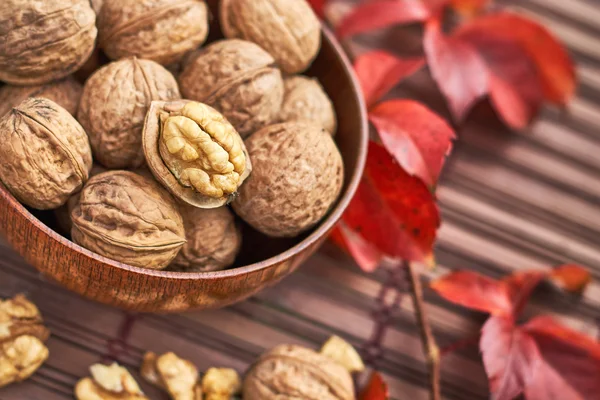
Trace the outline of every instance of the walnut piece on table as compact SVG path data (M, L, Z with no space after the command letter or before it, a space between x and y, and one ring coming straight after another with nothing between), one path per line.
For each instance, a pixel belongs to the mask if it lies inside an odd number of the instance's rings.
M338 336L333 336L324 343L320 351L321 354L335 361L346 368L351 373L364 371L365 367L362 359L353 346Z
M108 366L101 364L95 364L90 367L91 377L87 377L80 380L75 387L75 396L77 400L148 400L131 374L123 367L114 362L112 365Z
M165 390L173 400L202 400L202 391L199 382L199 375L198 370L192 362L178 357L175 353L171 352L166 353L159 356L152 352L147 352L144 357L141 369L141 373L142 377L152 384Z
M41 341L46 341L49 335L49 330L43 325L43 321L40 313L37 307L22 294L19 294L12 298L4 300L0 300L0 342L13 339L19 336L24 335L34 336Z
M235 370L227 368L210 368L204 375L202 379L202 390L204 394L204 400L228 400L241 391L241 381L239 375Z

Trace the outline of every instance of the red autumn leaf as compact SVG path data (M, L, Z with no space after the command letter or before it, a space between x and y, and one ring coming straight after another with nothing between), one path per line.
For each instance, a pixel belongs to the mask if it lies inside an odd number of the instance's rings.
M487 41L491 40L500 41L510 41L522 47L536 67L542 87L544 98L549 101L561 105L565 105L575 92L576 82L574 63L566 50L548 30L536 22L519 15L507 12L499 12L478 18L460 27L455 34L455 36L476 46L481 51L485 49L477 45L485 46Z
M450 0L450 4L454 10L466 17L473 17L480 13L484 9L490 4L491 0Z
M352 256L361 269L367 272L371 272L377 269L383 258L383 254L374 246L369 243L359 234L349 229L343 221L335 227L330 236L331 239L340 247Z
M519 315L522 311L536 286L548 276L548 272L542 271L523 271L521 272L517 272L503 279L502 283L506 285L509 298L510 301L513 306L513 315Z
M376 128L383 143L387 149L395 158L405 171L420 178L428 185L432 187L436 185L440 173L446 158L452 148L452 141L455 137L454 131L443 119L423 105L413 100L392 100L376 105L369 114L369 119Z
M557 323L553 318L546 316L540 316L529 321L523 328L531 335L535 338L537 343L542 345L543 348L547 348L550 342L561 343L565 346L574 349L579 349L589 357L594 359L596 363L600 363L600 347L600 342L580 333L567 328ZM595 366L600 369L600 364ZM600 394L600 390L596 393ZM600 385L600 381L597 383Z
M451 302L473 309L489 313L493 315L501 315L508 316L512 315L512 304L508 295L507 287L503 282L492 279L472 271L456 271L432 282L429 286L442 297Z
M424 49L432 75L448 102L451 111L456 120L461 121L476 102L488 92L489 84L487 67L478 52L470 45L459 39L445 36L441 31L439 20L431 20L426 25L424 39Z
M354 69L360 83L367 106L370 107L405 78L411 75L424 66L424 59L420 57L404 59L395 56L385 51L375 50L363 54L357 57L354 63Z
M566 264L553 269L550 275L550 280L558 287L566 291L576 293L582 293L591 280L591 274L584 268L580 266L572 264Z
M404 24L425 21L431 17L431 7L427 5L422 0L371 0L362 3L354 8L341 22L337 28L337 33L340 38L343 38L361 33L386 27L397 24Z
M323 18L324 16L324 11L327 0L308 0L309 3L319 18Z
M419 178L409 175L396 163L391 155L380 144L370 141L365 173L356 194L342 218L348 227L356 232L387 256L428 263L432 261L432 248L440 221L439 212L433 196L426 186Z
M361 393L359 397L360 400L389 400L389 390L387 385L381 376L378 372L374 371L371 375L369 382L367 386Z

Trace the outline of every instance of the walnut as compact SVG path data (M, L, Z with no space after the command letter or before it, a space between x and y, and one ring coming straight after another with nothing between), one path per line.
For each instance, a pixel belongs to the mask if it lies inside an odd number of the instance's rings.
M316 78L310 78L302 76L292 76L284 79L285 94L280 114L280 118L281 122L297 121L317 124L332 134L335 134L337 123L334 107L330 99Z
M147 163L154 176L178 198L191 205L202 208L215 208L226 204L235 194L242 183L250 173L252 167L242 139L233 127L221 114L211 107L201 103L186 101L162 102L154 101L148 112L143 132L143 144Z
M157 269L165 268L177 254L185 242L183 222L172 197L153 180L128 171L109 171L91 178L82 191L79 202L72 211L73 226L71 234L73 241L101 255L133 266Z
M143 122L152 100L171 100L181 98L175 78L162 66L152 61L131 58L111 63L96 71L85 84L78 114L78 119L90 137L90 141L96 160L108 168L135 168L143 165L144 157L142 149L142 132Z
M81 84L71 77L56 81L42 85L30 86L23 86L7 85L0 88L0 117L9 112L13 107L30 97L37 97L49 99L61 106L73 115L76 115L82 90Z
M16 85L38 85L68 76L79 68L87 59L94 48L97 31L95 24L95 14L87 0L54 0L50 1L36 0L1 0L0 5L0 80Z
M329 133L319 127L303 123L292 122L273 125L262 129L251 136L245 142L253 164L253 173L240 189L238 198L232 203L235 212L243 219L257 230L274 237L293 237L311 228L323 218L339 196L342 187L344 171L341 155Z
M11 340L0 343L0 388L11 383L23 381L33 374L45 361L48 357L49 351L42 341L34 336L26 335L22 335Z
M151 352L147 352L144 356L141 372L142 377L152 384L161 388L167 391L173 400L202 400L202 391L199 382L199 374L195 365L189 361L179 358L176 354L169 352L159 356Z
M280 345L263 355L251 368L246 375L243 385L244 400L273 400L283 398L294 398L328 400L355 400L352 376L344 367L324 356L309 349L293 345Z
M229 267L233 264L241 246L241 233L233 214L226 206L213 209L202 209L182 204L179 208L183 218L186 234L187 242L169 267L172 270L190 272L200 272L221 270Z
M343 366L351 373L364 371L365 366L360 356L354 348L348 343L339 337L337 336L332 336L322 347L320 353Z
M136 381L126 369L114 362L111 366L107 366L100 364L95 364L90 367L91 378L87 377L82 379L76 384L74 392L77 400L148 400L148 398L144 395Z
M0 160L0 179L17 199L29 206L39 209L53 209L65 204L72 194L79 191L88 178L92 163L91 150L86 133L72 115L51 100L39 98L29 98L18 105L0 119Z
M222 0L220 4L220 18L222 30L227 38L240 38L256 43L272 55L285 72L291 74L304 71L314 60L320 48L321 42L321 32L319 20L306 0Z
M204 394L204 400L228 400L233 396L239 393L241 388L241 383L239 375L235 370L227 368L210 368L204 375L202 379L202 390Z
M179 61L187 52L197 48L205 41L208 34L208 10L206 4L203 0L104 0L99 16L99 44L111 59L118 59L134 56L155 61L163 65L167 65Z
M26 335L35 337L42 341L46 341L49 335L49 330L43 325L43 321L40 313L37 307L24 296L20 294L12 298L0 302L0 342L11 340L22 335Z
M283 82L280 70L274 67L274 58L255 44L240 40L220 40L189 56L178 79L185 98L202 102L211 105L222 113L244 138L260 128L271 123L278 117L283 97Z

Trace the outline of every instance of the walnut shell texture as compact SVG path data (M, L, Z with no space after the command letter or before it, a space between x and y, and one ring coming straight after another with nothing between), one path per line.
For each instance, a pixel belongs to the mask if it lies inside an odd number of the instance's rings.
M220 18L222 30L227 38L240 38L256 43L274 57L278 64L286 73L291 74L302 72L307 69L318 53L321 43L321 29L319 20L306 0L222 0L220 6Z
M73 241L103 256L134 266L155 269L161 269L167 266L176 255L185 242L185 233L182 219L173 198L155 181L128 171L109 171L91 178L82 191L79 202L72 212L73 227L72 232Z
M295 345L280 345L261 356L246 375L243 384L244 400L264 400L288 398L294 398L328 400L355 400L352 377L349 372L342 366L315 351Z
M329 133L318 126L295 122L271 125L262 129L251 136L245 141L253 166L253 172L245 183L240 189L238 198L232 203L235 212L255 229L274 237L293 237L313 227L324 217L340 194L343 182L344 170L341 155Z
M96 16L88 0L1 0L0 5L0 80L16 85L38 85L68 76L79 68L87 60L94 48L97 31L95 24Z
M232 124L243 138L261 128L275 121L278 116L283 98L283 82L280 70L274 67L274 58L254 43L236 39L217 41L189 57L179 77L179 82L184 98L199 101L212 106L221 112Z
M29 86L23 86L7 85L0 88L0 116L5 115L12 108L20 103L24 100L30 97L37 97L49 99L61 106L74 116L76 115L82 91L82 85L70 76L68 78L41 85Z
M298 121L317 124L325 129L334 135L337 127L337 119L333 104L321 85L316 78L310 78L303 76L292 76L284 79L285 94L280 114L281 122Z
M78 113L78 119L90 137L90 141L96 160L108 168L135 168L144 164L144 155L142 149L142 130L145 117L152 100L172 100L180 98L177 82L170 72L160 65L152 61L132 58L109 63L94 73L85 84Z
M184 223L187 241L169 268L173 270L188 272L196 272L215 271L225 269L232 265L241 247L241 233L236 223L233 213L226 206L212 209L202 209L182 204L180 208Z
M206 3L202 0L104 0L99 16L99 42L101 47L110 58L119 59L134 56L152 60L165 65L180 61L186 53L197 48L205 41L208 34L208 9Z
M72 194L78 192L88 179L92 163L91 150L86 133L72 115L51 100L39 98L28 98L0 119L0 179L17 199L23 203L37 209L53 209L65 204Z

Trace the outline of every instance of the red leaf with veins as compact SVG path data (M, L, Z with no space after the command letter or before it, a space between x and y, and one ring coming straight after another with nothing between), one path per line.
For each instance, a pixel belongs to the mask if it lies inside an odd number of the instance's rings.
M420 178L431 187L435 186L447 156L452 148L452 141L455 137L454 131L443 119L423 105L413 100L392 100L376 105L369 114L369 119L376 128L383 143L387 149L395 158L405 171Z
M404 24L427 21L431 16L431 7L426 5L422 0L372 0L364 2L353 8L349 15L342 20L337 28L337 35L342 38L398 24Z
M362 270L367 272L371 272L377 269L383 258L383 254L374 246L369 243L359 234L353 231L342 221L335 227L330 236L333 241L351 255Z
M487 67L478 52L470 45L458 39L445 36L441 31L439 20L432 20L426 24L424 39L424 49L432 75L448 102L450 110L457 121L461 121L476 102L488 92L489 82Z
M424 66L424 59L420 57L416 58L402 59L384 51L374 50L363 54L357 57L354 63L354 69L359 81L368 107L375 103L405 78L411 75Z
M369 382L367 386L361 393L359 397L360 400L389 400L389 392L388 387L381 376L376 370L371 375Z
M565 49L549 31L538 23L519 15L508 12L499 12L478 18L469 23L462 26L457 30L455 36L476 44L483 40L483 45L488 40L513 42L522 48L536 67L545 99L556 104L563 105L573 96L576 85L575 68L571 58Z
M382 145L370 141L365 172L356 194L342 218L347 226L359 234L383 253L391 257L428 263L432 262L432 248L440 221L439 212L434 199L427 187L419 178L411 176L402 169Z
M466 307L496 315L512 316L512 304L508 295L507 287L503 282L492 279L472 271L456 271L432 282L430 287L447 300Z

